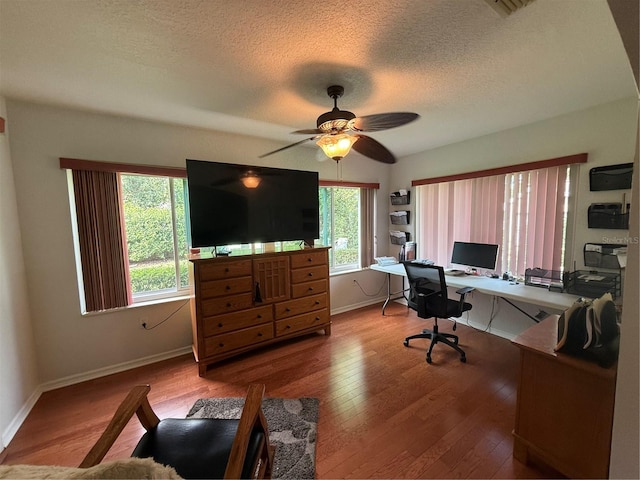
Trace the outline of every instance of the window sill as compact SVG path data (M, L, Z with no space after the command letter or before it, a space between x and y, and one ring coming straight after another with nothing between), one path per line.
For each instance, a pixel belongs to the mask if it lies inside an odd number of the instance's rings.
M329 274L330 277L343 275L347 274L351 274L357 272L363 271L368 269L367 267L363 268L359 267L356 268L343 270L336 271Z

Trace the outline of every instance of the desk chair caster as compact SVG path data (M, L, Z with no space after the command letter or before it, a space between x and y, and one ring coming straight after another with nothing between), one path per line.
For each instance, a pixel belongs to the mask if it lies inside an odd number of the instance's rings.
M444 343L457 351L460 355L460 360L462 363L466 363L466 354L458 345L460 339L456 335L445 333L440 333L438 330L437 319L433 329L425 329L419 334L407 337L403 342L405 347L409 347L409 340L416 338L421 338L432 339L426 354L426 362L430 364L432 363L431 353L434 347L437 343ZM455 329L455 322L454 324L454 331Z
M426 359L427 363L431 364L432 362L431 356L429 355L427 355ZM466 357L465 355L461 355L460 361L463 363L466 363Z

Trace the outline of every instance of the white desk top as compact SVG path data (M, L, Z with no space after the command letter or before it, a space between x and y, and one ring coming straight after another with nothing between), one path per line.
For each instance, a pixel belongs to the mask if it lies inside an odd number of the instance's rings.
M569 307L580 297L566 293L552 292L540 287L528 286L523 283L516 284L500 279L495 279L483 276L469 275L458 276L448 275L446 279L448 286L457 288L468 287L473 287L479 292L489 295L493 295L513 300L563 311ZM402 263L384 266L370 265L370 269L394 275L407 276Z

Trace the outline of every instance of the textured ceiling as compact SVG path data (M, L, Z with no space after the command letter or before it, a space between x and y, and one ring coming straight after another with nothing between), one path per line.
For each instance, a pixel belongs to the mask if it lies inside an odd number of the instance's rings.
M332 84L344 85L345 93L338 105L361 116L390 111L414 111L422 116L417 122L373 135L398 157L637 94L631 69L605 0L539 0L503 19L483 0L375 0L364 2L281 0L80 0L0 0L0 93L6 97L258 136L288 143L304 138L288 134L292 130L315 127L315 118L333 106L325 88Z

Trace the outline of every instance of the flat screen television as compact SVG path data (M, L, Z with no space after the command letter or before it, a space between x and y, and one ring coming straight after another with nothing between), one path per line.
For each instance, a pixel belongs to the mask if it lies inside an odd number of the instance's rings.
M495 270L497 260L498 248L498 244L488 244L464 242L455 241L453 247L451 262L453 264L485 269L490 270Z
M297 240L308 241L319 238L319 199L318 195L319 181L317 172L305 171L187 159L186 163L189 197L189 211L191 226L191 243L193 247L211 247L235 244Z

